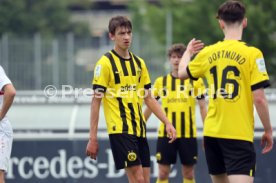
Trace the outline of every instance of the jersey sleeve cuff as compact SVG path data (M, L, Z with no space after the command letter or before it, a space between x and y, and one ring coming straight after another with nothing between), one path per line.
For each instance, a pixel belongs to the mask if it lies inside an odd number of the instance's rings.
M156 100L158 101L160 98L160 96L155 97Z
M266 81L262 81L253 85L251 85L251 89L252 91L262 88L266 88L270 86L270 84L269 80L264 80Z
M201 95L196 97L197 100L205 99L205 94L203 94Z
M106 91L106 87L105 87L101 85L93 84L93 90L101 93L105 93Z
M198 78L193 77L190 71L189 66L187 66L186 70L189 77L190 78L193 80L198 80Z
M151 83L144 85L144 89L150 89L151 87Z

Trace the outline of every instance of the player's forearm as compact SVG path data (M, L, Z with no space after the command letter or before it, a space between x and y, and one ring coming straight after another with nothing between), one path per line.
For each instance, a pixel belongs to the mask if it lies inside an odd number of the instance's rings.
M100 109L101 99L100 99L93 97L92 100L91 104L90 121L90 139L97 139L98 126L99 118L99 113Z
M186 52L184 53L179 64L178 74L179 78L184 79L190 78L189 77L187 71L187 67L190 61L191 57L190 53L188 51L184 51Z
M147 106L152 112L153 113L157 116L157 118L165 124L170 123L170 122L163 111L160 105L157 101L157 100L151 97L146 97L145 99L145 103Z
M264 91L263 89L258 89L258 90L253 92L254 102L256 110L263 125L265 131L271 133L272 133L272 129L270 120L269 115L268 103L267 102Z
M3 102L0 114L0 120L2 120L5 116L9 110L13 102L14 98L16 94L16 91L12 84L6 84L8 85L4 86L4 91Z

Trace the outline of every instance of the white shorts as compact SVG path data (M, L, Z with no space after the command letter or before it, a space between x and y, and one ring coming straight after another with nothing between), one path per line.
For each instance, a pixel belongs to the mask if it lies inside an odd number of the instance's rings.
M11 154L12 147L13 135L12 128L8 120L6 119L2 119L4 120L0 121L0 170L7 172L9 163L9 161Z

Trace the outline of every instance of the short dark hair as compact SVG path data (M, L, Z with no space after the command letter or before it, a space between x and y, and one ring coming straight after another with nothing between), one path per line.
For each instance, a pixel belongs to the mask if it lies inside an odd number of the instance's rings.
M130 20L126 17L122 16L116 16L114 17L113 17L110 19L108 29L109 29L109 33L114 34L115 34L116 28L121 27L125 27L131 30L132 30L132 24Z
M217 18L222 20L226 22L227 23L231 23L240 22L244 19L246 11L245 7L241 1L235 0L229 0L225 2L219 7L217 14Z
M186 49L186 46L184 44L180 43L175 43L177 44L173 44L169 49L168 52L168 57L171 57L172 54L175 53L182 56L184 53Z

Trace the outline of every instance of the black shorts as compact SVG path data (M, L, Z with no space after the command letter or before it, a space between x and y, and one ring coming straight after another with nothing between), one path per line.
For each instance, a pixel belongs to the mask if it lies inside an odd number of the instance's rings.
M110 134L109 136L111 148L113 155L115 166L117 170L129 167L136 165L142 165L142 167L150 167L150 153L148 143L146 138L134 136L135 135L123 134Z
M248 141L239 140L227 139L208 137L204 137L204 141L205 153L208 167L210 175L216 175L226 173L229 175L237 175L239 174L244 175L255 176L256 155L253 143Z
M177 154L178 152L181 162L182 165L192 165L196 164L197 160L197 142L196 138L180 138L176 139L173 143L168 143L170 139L165 137L161 138L159 137L157 141L157 149L156 158L158 163L168 165L177 163L176 162L177 158Z

